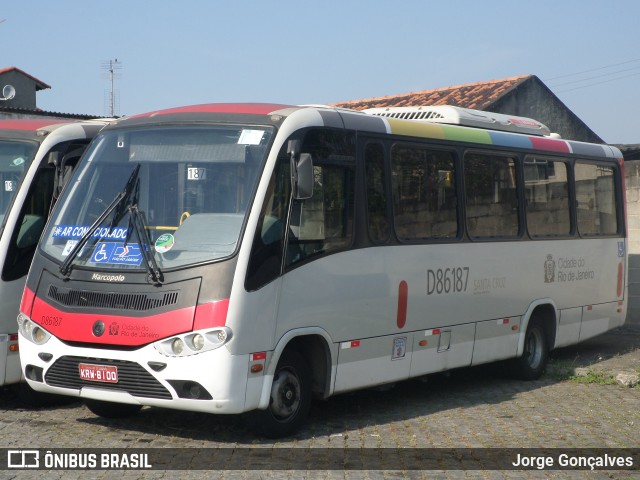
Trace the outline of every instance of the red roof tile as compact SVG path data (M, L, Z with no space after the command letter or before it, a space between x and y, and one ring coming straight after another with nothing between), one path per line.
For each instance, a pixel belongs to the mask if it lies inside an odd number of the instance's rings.
M504 79L480 82L469 84L435 89L396 95L349 101L333 104L337 107L358 110L383 107L402 106L451 105L481 110L485 109L514 88L531 78L533 75L523 75Z

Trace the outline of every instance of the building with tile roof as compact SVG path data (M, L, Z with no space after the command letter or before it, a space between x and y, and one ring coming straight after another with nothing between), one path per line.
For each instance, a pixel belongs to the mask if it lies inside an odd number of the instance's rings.
M442 105L449 105L533 118L548 126L552 132L557 133L566 139L598 143L605 142L577 116L535 75L523 75L509 78L434 89L388 96L342 102L334 104L334 106L359 110L371 108L407 106Z

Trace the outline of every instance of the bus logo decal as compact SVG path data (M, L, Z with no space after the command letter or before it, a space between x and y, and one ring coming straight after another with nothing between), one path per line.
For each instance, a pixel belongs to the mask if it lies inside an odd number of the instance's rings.
M544 266L544 270L545 274L544 281L546 283L553 283L555 280L555 271L556 263L553 259L552 255L548 253Z
M103 335L105 331L105 327L104 322L103 322L99 320L94 323L92 330L93 334L97 337L99 337Z
M139 266L142 262L142 254L139 246L115 242L105 242L99 244L96 248L92 256L91 261L95 263L100 263Z

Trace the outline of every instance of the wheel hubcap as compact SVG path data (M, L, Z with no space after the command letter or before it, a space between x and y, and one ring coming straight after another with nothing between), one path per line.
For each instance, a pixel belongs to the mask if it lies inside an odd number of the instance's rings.
M270 408L274 416L279 419L286 419L294 415L300 406L301 390L301 385L297 376L292 372L288 370L283 370L277 374L274 379L271 391L271 395Z
M538 367L541 361L542 357L542 340L541 333L537 330L532 330L528 336L525 347L525 353L529 366L534 369Z

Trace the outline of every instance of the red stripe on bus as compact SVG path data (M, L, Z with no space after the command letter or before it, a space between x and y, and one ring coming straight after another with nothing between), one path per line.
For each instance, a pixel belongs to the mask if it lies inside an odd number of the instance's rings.
M30 317L35 323L39 324L53 335L64 341L111 345L134 346L139 346L151 343L175 335L191 331L193 326L195 307L183 308L160 314L143 317L134 317L88 313L72 313L60 311L36 296ZM104 324L104 333L98 336L93 333L94 326L99 320Z
M407 316L408 294L408 283L404 280L400 282L398 290L398 296L397 319L397 325L399 329L404 328L406 322Z
M226 320L229 304L229 299L226 299L196 306L193 329L197 330L214 327L225 326L226 324Z
M137 118L152 117L161 115L165 115L189 113L217 113L240 114L249 114L266 115L278 110L291 108L291 105L260 103L221 103L219 104L204 104L178 107L135 115L131 116L127 118Z
M532 145L534 149L557 152L566 153L571 153L568 145L564 140L560 140L542 137L529 137L531 141Z
M61 120L50 119L46 120L32 119L18 119L14 120L10 120L0 121L0 130L10 130L31 131L35 131L41 128L62 123L73 123L73 121L60 119Z
M35 296L34 292L29 289L30 288L25 287L22 297L20 308L20 312L21 312L30 317L31 315L31 311L33 303Z

